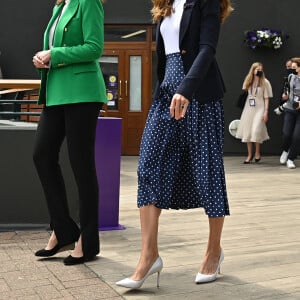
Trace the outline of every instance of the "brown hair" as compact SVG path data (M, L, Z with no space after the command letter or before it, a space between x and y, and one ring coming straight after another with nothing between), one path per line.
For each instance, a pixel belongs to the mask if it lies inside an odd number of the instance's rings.
M297 64L298 67L300 67L300 57L295 57L291 59L292 62Z
M152 10L151 11L153 18L153 22L155 23L159 21L162 17L170 16L172 12L172 6L175 0L152 0L153 6ZM221 16L221 23L223 23L233 10L230 0L220 0Z
M255 69L260 66L263 68L263 64L260 62L256 62L252 64L248 73L244 81L243 85L243 89L248 90L251 85L252 85L254 78L254 69ZM263 75L259 78L259 85L260 87L264 87L265 85L265 76L263 71Z
M64 0L57 0L56 3L56 5L60 5L62 3L66 1ZM99 0L103 3L104 3L105 0Z

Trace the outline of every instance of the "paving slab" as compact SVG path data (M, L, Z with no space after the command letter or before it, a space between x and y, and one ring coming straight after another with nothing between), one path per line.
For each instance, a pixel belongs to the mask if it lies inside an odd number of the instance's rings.
M117 300L121 299L138 300L154 299L171 300L183 299L244 300L252 299L273 300L300 300L300 163L296 161L299 167L291 170L279 164L279 157L272 156L264 157L260 163L243 165L244 157L232 156L225 157L226 178L231 211L231 215L225 221L222 243L225 255L221 268L221 274L215 282L209 284L195 285L194 278L200 266L207 242L208 228L207 218L202 209L182 211L163 211L160 221L159 236L159 250L164 262L164 268L161 274L160 288L156 289L156 275L149 277L140 290L128 290L115 285L116 281L131 275L137 262L140 249L140 235L139 212L136 206L136 198L137 180L136 173L138 157L122 157L121 168L120 207L119 220L126 230L100 231L101 252L97 260L76 266L64 266L62 260L70 253L64 252L50 259L38 259L33 255L36 250L43 247L50 234L47 230L35 230L0 232L0 299L8 300L13 299L94 299Z

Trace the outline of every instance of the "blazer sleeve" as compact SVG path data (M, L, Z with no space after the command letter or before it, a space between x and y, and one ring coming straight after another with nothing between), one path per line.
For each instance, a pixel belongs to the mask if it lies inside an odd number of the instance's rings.
M99 0L84 0L80 2L80 6L82 21L81 19L82 26L83 42L84 43L68 47L55 47L51 49L51 66L56 67L60 66L63 61L64 66L65 65L76 63L86 62L93 61L99 58L103 52L104 44L104 13L102 5Z
M191 100L196 89L199 84L203 79L206 75L209 68L215 58L215 55L218 42L221 24L221 17L220 0L210 0L205 2L201 8L201 23L199 35L199 51L190 69L181 83L178 88L176 92L184 96L188 99Z

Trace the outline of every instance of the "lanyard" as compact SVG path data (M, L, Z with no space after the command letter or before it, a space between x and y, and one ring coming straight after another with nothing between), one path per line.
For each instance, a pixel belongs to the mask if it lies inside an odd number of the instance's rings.
M251 95L255 97L256 97L258 90L259 84L257 85L255 90L255 94L253 94L253 83L251 86Z

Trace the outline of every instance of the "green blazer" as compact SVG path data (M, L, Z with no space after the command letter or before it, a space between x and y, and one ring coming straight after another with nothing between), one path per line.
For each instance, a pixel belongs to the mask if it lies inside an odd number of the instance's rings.
M51 55L50 69L41 69L41 85L39 99L39 104L45 104L49 106L75 103L90 102L107 102L106 89L102 74L98 60L103 51L104 43L104 14L102 5L100 0L72 0L59 21L56 27ZM44 50L49 50L49 31L55 21L63 8L63 4L54 6L53 14L46 29L44 36Z

